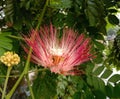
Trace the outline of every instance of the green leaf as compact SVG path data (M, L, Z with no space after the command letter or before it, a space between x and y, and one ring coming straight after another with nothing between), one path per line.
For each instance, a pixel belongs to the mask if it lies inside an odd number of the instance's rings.
M115 9L109 9L108 11L111 13L117 13L117 10Z
M2 32L0 35L0 55L2 55L4 51L5 52L7 50L11 50L13 47L12 43L12 39L11 39L7 37L10 33L8 32L9 33L5 32Z
M1 75L6 76L7 71L7 67L3 64L0 64L0 76L3 76ZM5 80L5 78L4 77L0 77L0 85L3 85Z
M46 71L46 72L39 73L38 77L37 78L34 82L32 88L33 86L33 90L35 97L35 99L53 99L54 96L55 98L56 92L56 78L57 76L56 75L51 73L50 71Z
M93 15L88 9L86 12L88 17L90 26L95 26L97 22L96 17L95 19L95 15L94 17Z
M104 70L104 66L99 66L93 73L94 75L98 75L102 73L101 72Z
M97 53L99 54L96 54L96 58L92 61L95 61L93 62L97 64L101 64L102 61L103 63L103 55L101 53Z
M103 80L97 77L92 76L94 77L92 77L93 85L93 89L94 87L93 91L96 98L94 99L102 99L100 98L105 99L106 99L105 96L106 98L105 94L106 94L105 84Z
M6 49L7 50L11 50L13 46L11 46L13 45L8 42L2 42L4 41L0 42L0 47Z
M76 92L73 97L73 99L80 99L81 97L81 92Z
M120 98L120 85L119 84L114 87L114 92L113 97L116 98Z
M10 30L6 31L1 31L0 34L1 35L0 38L2 36L6 36L11 35L12 32L7 32Z
M112 85L108 83L106 87L105 86L106 90L106 95L111 98L112 96L113 98L113 86Z
M115 2L110 0L103 0L105 5L106 5L106 8L109 8L115 6Z
M9 38L2 36L0 36L0 42L9 42L9 43L13 41Z
M104 44L102 44L102 43L98 41L94 41L95 47L101 50L104 50L105 48Z
M5 50L6 49L0 48L0 56L4 54Z
M104 38L102 34L97 34L99 33L95 34L95 35L94 39L95 38L98 40L104 40Z
M88 6L88 8L91 13L94 17L98 17L98 14L96 6L95 5L93 6Z
M87 79L87 83L91 86L93 86L93 81L92 76L88 76Z
M71 0L50 0L50 6L55 8L60 9L70 8L71 6Z
M116 25L120 24L119 23L119 19L114 15L110 15L112 14L108 15L108 20L111 24Z
M106 97L104 93L99 90L95 90L94 92L95 98L92 99L106 99Z
M0 32L0 42L7 42L11 43L13 41L8 37L6 36L8 36L12 33L10 32Z
M97 6L96 6L95 2L88 0L87 3L86 15L88 18L90 27L91 26L96 26L98 19L95 17L98 16Z
M86 92L82 94L85 94L85 97L82 99L94 99L94 95L93 94L89 88L86 88L84 91Z
M88 61L87 66L85 70L87 75L90 75L92 73L94 66L94 64L89 62Z
M115 83L119 81L120 81L120 75L118 74L113 75L112 77L110 77L108 81L111 82Z
M105 93L105 85L104 81L97 77L93 77L93 85L95 89L95 90L99 90L103 93Z
M112 73L112 71L107 69L106 69L102 75L101 74L101 78L103 78L107 79Z

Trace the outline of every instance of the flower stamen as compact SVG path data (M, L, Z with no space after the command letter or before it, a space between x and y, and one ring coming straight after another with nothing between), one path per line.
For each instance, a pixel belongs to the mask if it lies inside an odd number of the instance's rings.
M53 55L52 58L52 62L54 66L58 65L61 60L63 59L62 56Z

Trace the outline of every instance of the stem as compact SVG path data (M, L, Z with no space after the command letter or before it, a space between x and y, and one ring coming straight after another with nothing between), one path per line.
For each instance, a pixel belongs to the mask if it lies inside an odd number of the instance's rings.
M12 68L12 66L10 67L8 67L7 71L6 80L5 78L4 88L2 94L2 99L4 99L6 92L7 85L10 73L10 72Z
M31 55L32 51L32 48L30 48L27 59L25 66L25 67L22 73L18 79L13 87L9 93L7 94L6 99L10 99L17 87L22 79L26 73L28 69Z
M46 71L47 69L48 68L44 68L42 69L35 69L31 71L28 72L30 73L35 72Z
M27 60L25 65L24 74L27 74L29 69L29 65L32 52L32 48L30 47Z
M41 15L38 21L38 23L36 27L36 30L38 30L42 22L43 17L47 6L48 5L48 1L50 0L46 0L46 2L44 6L43 11L42 10Z
M35 99L34 94L32 89L30 80L29 79L29 75L28 73L26 79L27 77L27 81L30 92L32 99Z
M2 94L3 91L1 87L0 86L0 91Z
M23 40L23 38L21 37L16 36L12 35L8 35L8 37L12 37L11 38Z
M35 99L32 88L31 87L29 77L29 71L28 73L29 69L29 65L28 67L25 71L25 73L27 73L26 77L28 85L32 99Z
M9 75L9 77L19 77L21 75ZM3 75L0 75L0 78L4 78L8 76Z

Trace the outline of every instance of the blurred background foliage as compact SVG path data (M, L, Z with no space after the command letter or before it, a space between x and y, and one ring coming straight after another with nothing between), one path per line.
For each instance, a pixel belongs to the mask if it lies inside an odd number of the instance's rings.
M93 45L93 49L96 53L96 58L91 61L81 65L81 68L85 71L85 75L77 76L68 76L58 75L54 74L49 71L39 71L41 68L32 63L30 66L30 70L36 70L35 75L32 80L32 86L35 97L35 99L106 99L107 97L111 99L120 99L120 74L113 74L113 68L120 69L120 19L117 15L120 11L120 0L48 0L48 2L44 15L42 19L42 25L51 23L59 29L61 30L64 28L73 28L79 32L84 34L91 38ZM36 27L38 23L39 19L42 15L43 8L46 3L46 0L1 0L0 3L0 57L6 50L11 50L16 52L20 55L21 59L21 63L13 69L11 75L20 75L24 67L25 61L24 56L24 52L22 49L21 44L22 40L20 39L22 34L28 34L31 29ZM30 98L29 90L28 90L26 82L23 80L20 84L12 98L13 99L25 99ZM6 73L6 67L0 63L0 85L2 88L5 77ZM10 78L8 86L8 91L10 85L16 81L17 77L16 76Z

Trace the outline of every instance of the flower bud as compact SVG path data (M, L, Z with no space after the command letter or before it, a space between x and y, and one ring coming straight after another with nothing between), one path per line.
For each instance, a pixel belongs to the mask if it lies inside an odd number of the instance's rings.
M20 61L20 56L19 58L18 54L8 51L6 52L5 52L3 56L0 57L0 61L4 64L9 67L15 65L17 65Z

